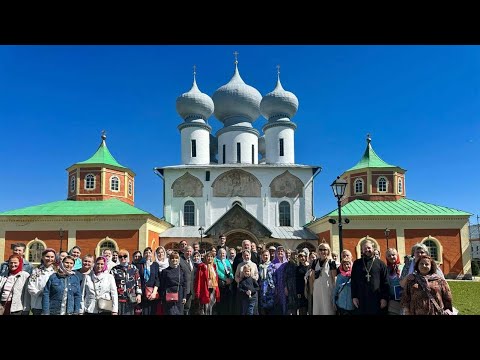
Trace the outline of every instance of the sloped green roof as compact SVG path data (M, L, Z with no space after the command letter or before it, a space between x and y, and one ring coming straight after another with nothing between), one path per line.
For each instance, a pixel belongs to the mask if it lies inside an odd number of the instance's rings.
M97 150L94 155L85 161L76 163L75 165L82 164L80 165L91 164L102 164L114 166L122 168L126 168L117 162L108 149L106 145L105 138L102 138L102 142Z
M117 199L108 199L110 200L96 201L78 201L66 200L53 202L40 205L17 209L0 213L0 216L64 216L105 215L148 215L149 213L135 207Z
M395 168L398 166L391 165L382 160L374 151L371 145L371 140L369 136L367 139L367 146L362 158L360 160L355 166L347 170L348 171L362 169L371 167L380 168Z
M402 199L395 201L367 201L357 199L342 206L342 216L427 216L471 216L472 214L462 211L450 208L413 200L407 199ZM335 210L321 217L334 216L338 216L338 210Z

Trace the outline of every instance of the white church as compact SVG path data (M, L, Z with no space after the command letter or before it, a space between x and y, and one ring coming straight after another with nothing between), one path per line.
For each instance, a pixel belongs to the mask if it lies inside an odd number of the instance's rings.
M313 249L318 243L317 236L303 226L313 220L313 180L322 169L318 166L295 164L295 132L297 125L291 120L297 112L299 103L296 96L282 87L279 71L276 89L262 97L258 90L244 82L240 75L236 59L234 73L230 81L216 90L212 97L200 91L197 85L195 71L192 88L177 98L176 109L183 121L178 127L181 135L181 154L182 164L155 168L156 173L163 179L164 209L165 220L174 226L160 233L160 244L169 247L184 238L190 244L202 240L202 246L207 248L215 244L220 234L227 236L227 246L238 246L244 238L265 246L280 244L292 249L307 247ZM208 120L212 114L224 125L213 135ZM260 114L268 120L261 133L251 125L259 119Z

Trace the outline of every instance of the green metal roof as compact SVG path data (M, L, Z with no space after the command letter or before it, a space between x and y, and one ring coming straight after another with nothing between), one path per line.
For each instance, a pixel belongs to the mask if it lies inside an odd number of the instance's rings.
M395 168L398 166L391 165L382 160L374 151L371 145L371 139L368 135L367 140L367 146L362 158L360 160L355 166L347 170L348 171L361 169L373 167L376 168Z
M67 200L59 201L8 211L0 213L0 216L60 216L109 215L148 215L149 213L135 207L117 199L108 199L110 200L96 201L77 201Z
M105 140L106 136L102 134L102 142L97 150L94 155L85 161L76 163L75 165L96 164L102 164L114 166L122 168L126 168L117 162L108 149Z
M425 216L471 216L472 214L462 211L450 208L413 200L407 199L402 199L395 201L367 201L357 199L342 206L342 216ZM334 210L321 218L331 216L338 216L338 210Z

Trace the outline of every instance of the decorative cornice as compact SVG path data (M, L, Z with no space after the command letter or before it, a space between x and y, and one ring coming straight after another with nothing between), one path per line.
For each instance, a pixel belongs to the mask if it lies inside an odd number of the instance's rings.
M212 128L210 125L202 123L189 122L187 123L182 123L177 127L180 131L184 129L184 128L193 127L201 128L206 130L209 132L211 132Z
M279 126L284 127L290 128L294 130L298 127L297 126L294 122L290 121L287 121L283 122L274 122L270 123L270 122L264 125L262 130L264 132L268 129Z
M256 135L258 138L259 136L259 131L252 127L242 126L229 126L221 129L216 133L217 138L218 137L223 134L229 132L247 132Z

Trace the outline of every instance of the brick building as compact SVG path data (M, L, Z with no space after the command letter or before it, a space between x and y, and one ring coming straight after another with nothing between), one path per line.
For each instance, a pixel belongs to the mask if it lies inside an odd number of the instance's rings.
M135 172L119 164L111 154L106 145L106 137L103 133L101 143L94 155L85 161L76 163L68 168L68 189L67 200L63 200L0 213L0 260L10 256L13 243L22 242L27 245L26 258L34 264L39 263L42 250L50 246L57 250L68 250L77 244L82 250L82 255L89 254L99 255L104 248L118 249L125 248L131 253L138 249L142 250L147 246L158 247L159 234L172 225L134 206L135 184Z
M406 198L406 185L405 170L400 167L388 164L375 153L371 145L371 139L367 136L367 145L364 155L356 165L344 172L341 176L348 184L342 202L342 219L348 218L350 222L343 225L343 248L350 250L355 258L360 257L362 240L371 239L382 254L382 258L385 262L385 252L388 247L395 247L402 258L411 251L411 247L418 242L425 243L445 274L450 277L471 272L471 254L470 250L468 220L471 214L450 208L417 201ZM316 233L320 241L327 241L335 252L339 251L338 223L332 224L333 220L338 221L338 211L335 210L306 225L307 228Z

